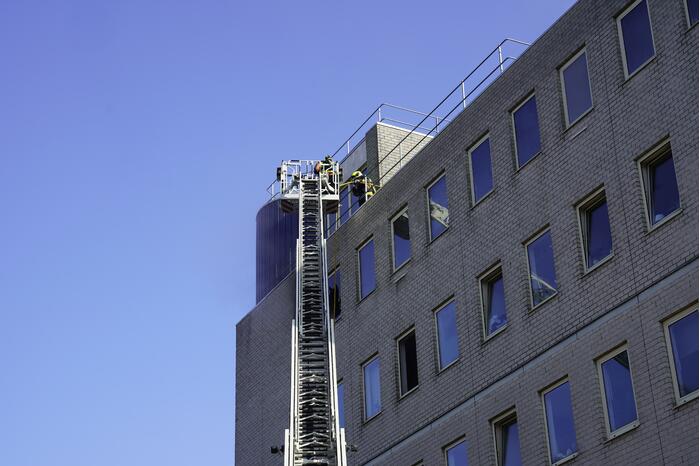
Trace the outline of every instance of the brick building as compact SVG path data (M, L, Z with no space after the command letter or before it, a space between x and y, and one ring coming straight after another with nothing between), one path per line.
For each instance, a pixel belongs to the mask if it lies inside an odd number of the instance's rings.
M426 465L547 464L698 464L698 33L697 2L682 0L580 0L436 136L424 138L415 151L397 161L391 150L406 131L383 123L371 128L345 170L365 166L373 178L383 180L379 193L341 220L328 239L328 267L338 284L341 311L335 323L338 368L347 440L358 448L348 456L350 464ZM290 325L294 313L295 281L293 273L277 283L237 325L236 422L236 463L242 465L278 465L283 457L271 455L269 446L281 444L289 413Z

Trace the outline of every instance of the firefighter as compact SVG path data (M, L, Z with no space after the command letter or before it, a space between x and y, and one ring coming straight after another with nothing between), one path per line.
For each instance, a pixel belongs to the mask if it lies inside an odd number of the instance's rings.
M354 171L351 175L347 182L351 187L351 191L354 196L358 198L359 205L361 205L369 198L376 193L376 187L370 179L360 171Z
M323 185L330 194L334 194L336 192L334 172L334 168L335 164L331 155L327 155L323 160L316 163L314 167L314 172L321 178Z

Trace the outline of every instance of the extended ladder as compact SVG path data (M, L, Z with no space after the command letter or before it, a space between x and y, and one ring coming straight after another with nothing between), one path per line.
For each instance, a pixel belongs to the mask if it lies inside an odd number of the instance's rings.
M290 426L285 432L285 466L318 465L346 466L346 454L344 430L339 427L333 322L329 313L327 285L326 244L323 233L324 205L331 209L337 206L338 194L333 188L338 186L337 165L319 175L308 169L309 162L291 161L282 163L283 173L292 173L292 180L284 186L283 199L287 201L296 200L299 216L299 235L297 243L297 276L296 317L292 324Z

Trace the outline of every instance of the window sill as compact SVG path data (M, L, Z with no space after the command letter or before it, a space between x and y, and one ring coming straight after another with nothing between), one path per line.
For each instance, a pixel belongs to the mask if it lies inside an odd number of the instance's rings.
M486 345L486 344L492 340L497 336L502 333L509 327L508 323L504 324L504 325L493 332L487 335L484 335L484 337L482 342L482 346Z
M682 398L678 399L677 397L676 402L674 409L679 409L687 405L693 401L698 399L698 391L696 391Z
M418 390L420 386L418 385L416 385L416 386L407 392L403 394L400 394L398 400L400 402L405 399L413 393L417 391Z
M584 265L584 270L583 275L584 277L599 269L600 268L605 264L611 261L614 257L614 253L611 252L610 254L602 259L597 263L591 267L585 267Z
M654 55L641 65L633 72L631 74L627 74L627 69L624 70L625 74L625 79L623 83L623 86L629 82L633 77L637 76L640 72L648 67L651 63L655 62L656 58L659 55L655 53Z
M695 29L699 23L697 20L696 22L690 25L689 26L685 32L686 35Z
M405 272L406 266L411 262L411 258L409 258L400 265L397 267L393 268L392 275L392 276L396 276L397 275L401 272ZM396 280L400 279L403 275L401 275L401 277L396 278Z
M672 220L681 215L683 211L683 209L679 207L679 208L669 214L658 222L653 224L648 220L648 229L647 234L650 234L668 223Z
M572 122L567 125L563 132L565 134L573 131L574 128L591 113L592 113L595 108L596 107L592 106L588 109ZM580 132L573 135L572 139L577 136ZM584 127L581 131L581 132L587 128Z
M429 240L428 245L429 246L435 242L440 238L446 235L446 233L450 231L450 229L449 227L444 230L437 236Z
M461 357L458 357L447 365L441 368L440 368L438 363L438 370L437 374L438 376L444 373L445 371L454 366L461 360Z
M629 424L620 428L615 431L608 434L607 438L604 443L608 443L622 436L627 433L632 431L637 428L640 424L638 420L637 420Z
M364 419L362 425L365 426L370 422L375 419L383 413L383 412L381 409L379 412L368 418Z
M549 463L553 466L558 466L573 460L578 456L578 452L575 452L567 457L560 460L554 463Z
M526 161L526 162L521 165L520 166L517 160L517 153L516 156L516 164L518 164L516 171L516 173L519 173L522 169L528 165L534 160L540 156L543 152L544 151L540 150Z
M474 209L485 200L491 196L496 190L495 186L494 188L491 189L486 193L478 200L477 201L472 203L471 209L473 210Z
M376 292L376 286L373 290L363 297L359 298L358 302L357 300L357 305L359 305L365 301Z
M559 296L559 291L556 292L556 293L547 298L536 305L534 305L531 300L531 307L529 311L529 313L531 313L537 310L546 304L552 301Z

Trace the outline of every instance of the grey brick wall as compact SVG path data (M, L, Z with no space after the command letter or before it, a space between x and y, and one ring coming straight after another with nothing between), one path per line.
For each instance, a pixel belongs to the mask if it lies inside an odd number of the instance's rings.
M517 409L524 464L547 464L547 450L540 390L566 375L570 379L579 451L576 461L585 464L697 464L698 399L676 408L661 320L697 300L698 162L698 25L688 28L682 0L648 0L657 56L630 80L624 78L615 17L626 5L627 1L581 0L543 35L531 48L400 171L329 240L329 269L338 265L341 269L343 314L336 325L338 375L344 380L348 439L360 449L349 457L351 464L411 464L422 459L426 465L441 464L442 446L463 435L468 443L470 464L493 464L494 448L489 420L511 406ZM283 464L269 454L269 438L281 439L288 407L289 337L294 281L290 276L238 325L236 454L239 464ZM612 441L606 441L602 403L594 359L624 342L628 343L640 426ZM667 136L672 146L682 208L681 213L661 227L648 231L636 159ZM613 242L613 258L589 273L584 273L575 204L601 184L606 189ZM524 241L544 226L551 228L559 295L531 311ZM565 129L558 67L585 44L594 104L593 110L573 127ZM509 326L494 338L483 341L478 276L497 261L502 263ZM532 91L536 94L543 152L520 169L516 169L510 110ZM461 360L441 373L437 369L433 310L451 296L456 301ZM495 190L481 202L471 206L466 150L486 132L490 133ZM398 396L395 338L412 325L416 328L420 388L400 400ZM425 186L444 170L447 176L451 228L429 243ZM380 358L383 413L364 424L360 364L376 352ZM389 218L405 205L409 208L412 260L397 272L392 272ZM375 241L377 290L358 303L355 248L372 235ZM264 417L270 409L281 414ZM265 367L263 376L254 367Z

